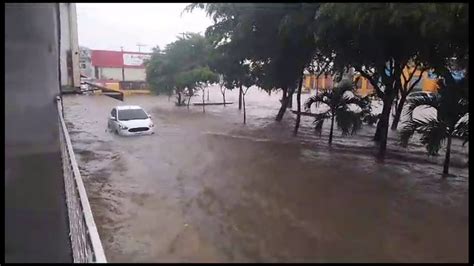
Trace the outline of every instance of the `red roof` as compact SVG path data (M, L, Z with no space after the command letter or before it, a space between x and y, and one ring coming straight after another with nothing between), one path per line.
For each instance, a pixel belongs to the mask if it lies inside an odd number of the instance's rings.
M146 67L143 64L139 65L130 65L124 64L124 59L123 54L140 55L152 55L149 53L134 52L120 51L96 50L91 50L91 60L92 66L104 67L119 68L125 67L128 68L142 68Z

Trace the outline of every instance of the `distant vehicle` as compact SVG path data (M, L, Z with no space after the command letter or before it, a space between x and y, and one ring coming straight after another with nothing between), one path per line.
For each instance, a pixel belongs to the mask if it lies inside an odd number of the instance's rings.
M88 90L88 84L84 83L86 82L81 82L80 88L82 92L83 91Z
M140 106L132 105L126 105L124 106L117 106L113 108L110 114L108 121L108 129L117 134L125 136L136 135L154 134L154 125L149 114L144 111Z
M407 100L419 98L425 96L432 97L436 94L435 93L424 91L416 91L411 93L407 96Z
M81 91L85 91L89 90L89 85L85 82L87 82L92 80L81 75L80 82L80 89Z

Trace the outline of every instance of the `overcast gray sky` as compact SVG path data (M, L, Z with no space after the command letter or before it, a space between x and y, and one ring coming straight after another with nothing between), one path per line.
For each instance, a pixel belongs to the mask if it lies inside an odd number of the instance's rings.
M184 12L181 17L181 12L189 4L183 3L78 3L77 6L79 45L94 49L119 50L122 45L126 51L138 51L137 43L145 44L145 47L141 47L141 51L150 52L151 48L159 45L162 49L167 44L176 40L177 35L183 32L199 32L203 33L208 26L212 24L212 20L206 16L202 10L197 9L190 13Z

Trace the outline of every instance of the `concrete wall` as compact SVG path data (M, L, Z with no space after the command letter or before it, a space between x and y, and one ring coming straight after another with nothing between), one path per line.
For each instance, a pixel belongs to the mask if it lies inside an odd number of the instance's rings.
M59 68L60 70L58 35L58 4L52 3L27 4L9 3L5 5L5 181L5 262L71 262L72 258L68 230L67 208L66 207L59 140L59 132L58 115L55 100L60 91Z
M77 30L77 17L75 5L74 3L59 3L60 37L61 35L60 51L61 71L64 75L61 75L61 85L66 86L79 87L80 85L79 53Z
M70 46L72 57L72 64L73 70L72 74L73 84L74 87L80 87L80 78L79 55L78 33L77 24L77 20L76 3L67 3L69 7L69 16L70 36L69 34L70 40Z
M71 41L69 37L70 31L69 32L70 27L69 22L69 9L67 3L59 3L59 7L60 11L59 14L61 23L60 30L61 39L60 48L60 62L61 72L64 73L61 77L61 85L63 86L72 85L73 80L72 79L72 75L68 75L68 53L70 50L71 45Z

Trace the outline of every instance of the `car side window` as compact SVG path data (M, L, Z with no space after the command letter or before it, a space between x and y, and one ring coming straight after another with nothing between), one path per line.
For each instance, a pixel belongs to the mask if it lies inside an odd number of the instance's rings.
M116 115L116 109L112 109L111 114L111 116L115 118L116 119L117 118Z

